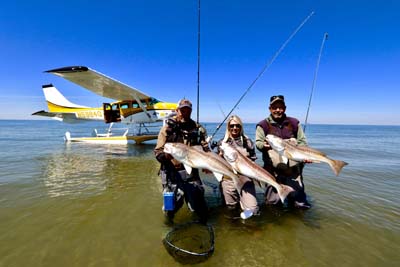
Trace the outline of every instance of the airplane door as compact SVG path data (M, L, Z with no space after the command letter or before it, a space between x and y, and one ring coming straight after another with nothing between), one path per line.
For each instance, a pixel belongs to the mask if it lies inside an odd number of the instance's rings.
M120 122L121 120L119 105L120 104L115 104L103 103L104 117L105 122L107 123L116 122Z

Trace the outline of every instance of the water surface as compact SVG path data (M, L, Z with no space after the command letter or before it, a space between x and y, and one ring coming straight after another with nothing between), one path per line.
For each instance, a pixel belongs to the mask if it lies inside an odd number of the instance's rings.
M153 155L154 141L143 145L120 146L72 144L64 144L63 137L65 130L71 130L73 136L88 135L94 126L100 130L106 127L102 124L68 125L53 121L0 121L0 266L179 266L163 247L161 240L171 228L165 224L161 209L162 204L160 179L157 174L159 165ZM359 126L309 125L307 129L309 145L327 153L331 157L349 162L337 178L327 164L310 164L305 169L305 189L314 208L304 211L268 208L262 205L260 216L248 221L229 219L219 204L221 200L213 176L204 176L207 200L210 206L210 222L215 232L215 253L209 260L196 266L397 266L400 262L400 188L399 176L400 168L400 127L390 126ZM177 214L176 223L183 223L197 218L184 207ZM255 124L247 124L246 133L254 139ZM210 133L214 132L216 124L205 124ZM258 199L262 204L262 191L258 188ZM261 154L256 162L261 164ZM216 138L223 134L221 129Z

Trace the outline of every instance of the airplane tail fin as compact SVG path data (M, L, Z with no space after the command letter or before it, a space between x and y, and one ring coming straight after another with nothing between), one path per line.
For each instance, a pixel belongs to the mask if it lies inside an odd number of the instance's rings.
M43 85L42 87L48 106L49 112L59 112L66 109L71 108L88 108L85 106L83 106L75 104L66 99L52 84L47 84L49 85Z

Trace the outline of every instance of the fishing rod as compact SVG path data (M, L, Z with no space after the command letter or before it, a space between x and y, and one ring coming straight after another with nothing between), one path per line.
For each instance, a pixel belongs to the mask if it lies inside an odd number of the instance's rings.
M306 114L305 121L303 129L303 132L305 132L307 124L308 117L311 104L312 97L316 82L321 57L325 42L328 38L328 33L325 33L323 37L320 49L319 54L317 61L316 67L312 84L311 92L310 94L308 106Z
M250 85L247 89L242 95L227 115L224 119L217 127L215 131L208 139L208 141L211 141L220 128L224 123L226 120L234 110L239 104L241 101L254 85L257 81L271 65L286 46L290 41L311 17L314 13L314 11L312 11L302 22L294 31L282 45L270 60L270 61L265 64L261 71L255 79Z
M197 53L197 123L199 123L199 106L200 88L200 0L198 0L198 39L197 48L198 46Z

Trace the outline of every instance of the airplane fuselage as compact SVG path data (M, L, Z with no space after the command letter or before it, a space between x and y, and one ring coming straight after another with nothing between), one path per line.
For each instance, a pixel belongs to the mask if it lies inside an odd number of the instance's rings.
M146 112L139 106L135 100L127 100L123 101L119 101L111 103L104 103L103 107L89 108L65 107L56 105L52 103L48 103L49 113L68 114L75 116L67 116L64 121L67 122L71 122L74 120L78 121L97 120L105 121L107 123L113 122L132 123L143 123L154 122L163 120L175 112L177 105L176 103L158 102L153 104L143 101L142 105L146 108Z
M135 123L141 123L162 121L176 111L177 105L176 103L161 102L153 98L149 98L151 99L142 100L140 104L134 100L127 100L115 102L110 104L106 103L103 104L104 115L104 119L107 123L112 122Z

